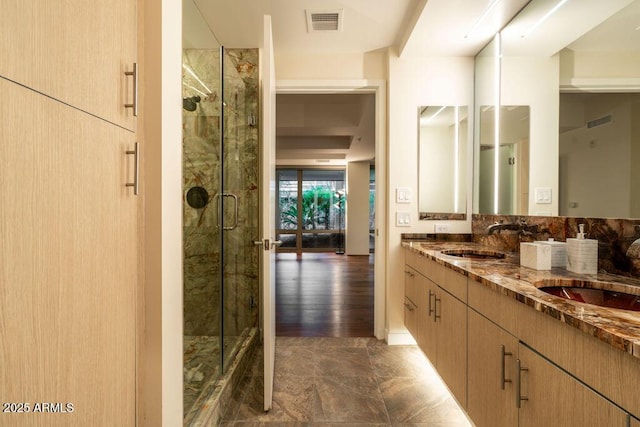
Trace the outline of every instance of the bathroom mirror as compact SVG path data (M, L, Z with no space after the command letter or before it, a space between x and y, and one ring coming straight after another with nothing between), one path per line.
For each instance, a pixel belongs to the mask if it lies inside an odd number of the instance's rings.
M637 72L640 61L640 31L636 30L640 17L640 0L628 0L565 2L542 22L538 23L558 2L533 0L501 31L499 42L495 40L476 56L476 128L474 132L474 213L481 213L639 218L640 183L633 173L622 176L622 169L630 170L630 164L638 164L637 125L625 128L629 140L626 161L609 156L620 139L612 124L632 116L629 123L639 123L637 101L629 101L625 111L608 123L602 123L617 106L593 108L584 104L567 108L560 94L570 92L585 93L608 92L640 92L640 79ZM528 134L529 156L528 192L520 191L519 199L528 198L528 204L520 203L511 212L501 204L496 208L494 199L487 200L487 190L481 191L481 147L495 141L480 141L482 129L495 132L486 121L496 120L496 105L500 106L498 110L499 131L503 133L506 107L526 106L512 109L516 115L527 116L530 128ZM611 176L617 176L615 183L600 191L595 184L578 192L567 186L582 181L574 172L586 173L578 154L568 163L566 140L584 141L582 150L591 150L591 157L598 159L588 170L591 182L611 182ZM624 200L627 208L621 210L609 201L613 191L617 201ZM582 132L580 137L564 135L570 127L572 132ZM593 157L597 149L602 150L600 156Z
M419 133L419 151L418 160L419 182L418 186L419 192L418 200L420 219L429 220L443 219L452 220L466 220L467 178L467 168L469 133L468 106L423 106L418 109Z
M499 110L499 133L495 132L496 127L495 106L480 106L480 122L479 155L479 207L478 212L484 214L523 215L528 213L529 171L529 106L510 106L500 105Z

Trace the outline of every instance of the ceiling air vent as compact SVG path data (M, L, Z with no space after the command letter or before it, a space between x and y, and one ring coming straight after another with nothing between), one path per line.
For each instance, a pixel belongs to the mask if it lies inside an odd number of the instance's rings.
M321 31L342 31L343 12L342 8L337 10L306 11L307 19L307 28L309 33Z
M611 114L594 120L589 121L587 124L587 128L591 128L603 125L611 122L612 120L612 116Z

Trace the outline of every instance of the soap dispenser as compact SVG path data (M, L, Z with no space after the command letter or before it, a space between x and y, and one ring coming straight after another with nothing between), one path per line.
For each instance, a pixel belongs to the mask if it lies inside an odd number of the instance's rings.
M598 254L598 241L595 239L587 239L584 230L584 224L579 224L579 231L576 238L568 238L566 242L567 258L567 270L575 273L584 274L597 274Z

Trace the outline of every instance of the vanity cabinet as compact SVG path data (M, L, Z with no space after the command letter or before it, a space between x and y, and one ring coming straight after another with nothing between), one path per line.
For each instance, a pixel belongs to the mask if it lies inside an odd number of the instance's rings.
M417 341L444 381L478 427L511 426L600 426L639 427L640 397L637 382L640 377L640 365L637 358L529 306L509 295L511 291L489 281L480 283L453 269L407 250L406 261L416 273L418 294L427 296L419 311L425 313L426 321L416 318Z
M418 314L418 306L416 303L418 299L417 275L420 274L410 267L405 266L405 289L404 312L404 316L405 326L414 338L418 337L418 332L417 328L418 324L417 318Z
M614 427L626 427L628 415L618 407L613 404L523 344L520 344L516 362L515 385L516 396L514 400L515 405L519 406L519 427L559 426L568 427L601 426Z
M2 10L0 30L0 51L2 55L0 62L0 75L8 79L129 130L134 130L136 122L131 110L123 105L134 102L134 76L124 74L133 71L133 65L137 60L137 0L104 0L96 1L74 0L57 1L33 0L28 2L18 1L2 2Z
M469 308L468 313L468 398L467 411L470 417L478 427L510 427L517 426L518 414L515 402L514 380L515 370L515 361L518 356L518 340L513 336L474 310Z
M415 318L405 305L405 319L410 318L407 327L424 353L434 366L460 404L466 407L467 362L467 305L452 293L466 297L466 277L457 274L450 275L443 266L429 260L416 257L407 251L405 271L414 272L415 276L405 275L405 304L409 301L414 294L413 301L417 301ZM412 325L413 320L418 325Z

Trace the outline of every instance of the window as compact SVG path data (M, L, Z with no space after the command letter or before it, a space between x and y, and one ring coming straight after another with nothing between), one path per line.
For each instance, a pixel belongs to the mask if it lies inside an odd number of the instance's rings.
M296 169L277 169L277 194L278 200L276 216L277 217L278 239L283 242L280 250L313 251L330 251L335 250L343 245L344 215L345 202L344 198L345 178L344 170Z

